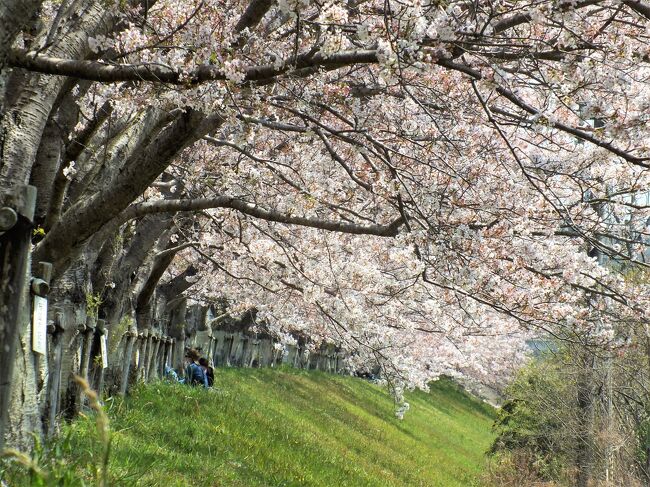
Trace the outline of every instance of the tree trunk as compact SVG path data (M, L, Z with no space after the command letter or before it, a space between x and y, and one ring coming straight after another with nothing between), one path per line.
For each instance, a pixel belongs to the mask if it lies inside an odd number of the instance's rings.
M584 357L577 383L577 402L578 408L576 446L576 487L589 487L590 483L592 467L593 421L594 421L593 400L593 357L588 355Z
M30 242L36 195L35 187L23 186L10 193L4 195L0 208L0 233L0 255L0 345L0 417L0 450L4 445L5 431L10 418L10 402L15 361L19 338L24 337L25 328L29 328L28 278Z

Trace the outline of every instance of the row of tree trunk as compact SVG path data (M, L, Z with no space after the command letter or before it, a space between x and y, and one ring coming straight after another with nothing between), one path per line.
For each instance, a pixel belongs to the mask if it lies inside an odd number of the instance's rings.
M131 245L123 245L121 266L103 279L117 279L117 291L100 298L90 294L83 267L73 267L50 289L51 265L45 262L35 266L31 261L31 248L34 188L24 187L13 197L5 198L0 213L1 292L0 297L0 341L5 348L2 358L15 357L0 366L0 402L2 414L2 438L5 446L29 449L34 438L54 435L61 421L73 418L85 405L85 399L74 377L82 377L102 396L127 393L132 383L158 380L164 376L166 367L171 367L183 374L183 358L187 348L196 348L216 366L264 367L282 364L339 373L347 371L343 355L332 346L312 350L303 338L294 345L280 346L269 334L259 336L247 330L254 322L249 314L244 320L212 319L218 307L189 302L181 293L188 288L186 280L164 282L150 291L141 285L149 295L148 311L138 316L130 298L134 287L127 279L135 265L142 262L146 257L133 258L133 247L141 248L143 238L132 237ZM143 225L153 226L150 220Z

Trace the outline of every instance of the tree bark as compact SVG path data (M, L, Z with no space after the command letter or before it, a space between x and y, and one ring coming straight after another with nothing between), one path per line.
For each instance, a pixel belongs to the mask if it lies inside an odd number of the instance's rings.
M64 77L49 76L31 72L20 86L13 87L20 90L11 106L7 106L0 123L0 190L9 188L16 184L24 183L28 181L45 126L64 87L71 88ZM113 16L99 1L84 7L80 17L76 16L70 20L69 27L73 27L58 38L56 43L43 51L49 55L62 56L84 59L88 51L88 38L99 33L107 33L110 27L109 18ZM40 36L46 35L41 31Z
M5 432L9 419L13 376L19 337L23 335L22 331L30 324L24 321L29 319L28 287L29 253L33 214L35 206L36 192L34 187L23 186L10 193L6 193L0 206L0 231L4 231L0 236L0 345L0 416L0 450L4 445Z
M3 0L0 4L0 73L5 67L7 55L17 36L20 32L31 20L34 16L43 0Z
M37 203L35 215L35 219L36 223L42 225L46 218L49 208L50 201L55 179L60 166L61 158L63 147L62 135L56 121L51 116L46 125L41 139L41 143L37 153L35 162L32 168L30 180L30 184L34 185L37 189L39 197Z
M122 211L149 187L183 149L222 123L222 118L218 115L206 118L198 112L189 110L181 115L171 124L145 149L130 159L121 172L112 179L110 183L85 201L79 201L63 215L58 225L53 228L35 250L35 258L53 263L59 273L68 267L72 259L77 255L87 239Z

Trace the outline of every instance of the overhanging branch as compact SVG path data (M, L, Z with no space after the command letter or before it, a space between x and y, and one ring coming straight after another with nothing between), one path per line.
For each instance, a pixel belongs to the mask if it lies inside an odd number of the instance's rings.
M25 49L16 48L9 51L8 64L13 67L46 74L68 76L75 78L103 82L140 81L163 83L178 85L189 85L218 80L225 80L226 76L218 66L202 65L187 74L162 64L113 64L103 61L64 59L39 54L35 55ZM314 55L310 52L288 59L284 63L253 66L246 69L243 82L269 81L278 76L311 68L331 70L351 65L378 63L376 50L355 49L343 51L325 56L318 53Z
M297 216L266 209L256 204L247 202L230 196L221 196L213 198L204 198L188 200L164 200L134 204L123 211L119 218L123 222L152 213L169 212L197 211L213 208L229 208L250 216L264 220L293 225L302 226L343 233L363 235L373 235L383 237L395 237L404 221L401 217L386 225L373 224L368 226L345 222Z

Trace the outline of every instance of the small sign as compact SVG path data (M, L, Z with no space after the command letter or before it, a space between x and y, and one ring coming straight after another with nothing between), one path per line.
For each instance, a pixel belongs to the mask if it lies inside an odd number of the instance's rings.
M47 298L39 296L34 296L33 305L33 316L32 339L32 348L34 352L44 355L47 353Z
M102 367L103 369L107 368L108 364L107 355L107 337L104 333L100 337L100 347L101 351Z

